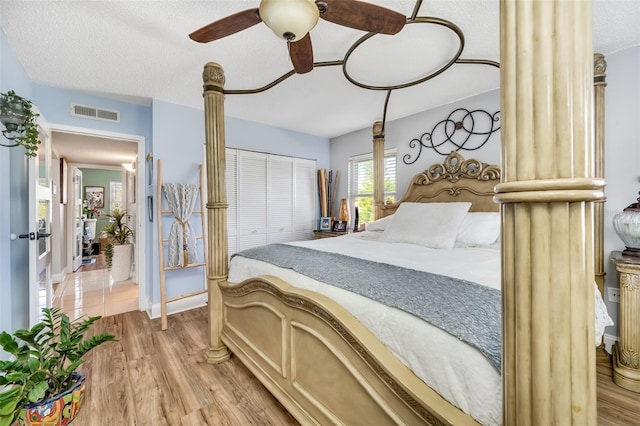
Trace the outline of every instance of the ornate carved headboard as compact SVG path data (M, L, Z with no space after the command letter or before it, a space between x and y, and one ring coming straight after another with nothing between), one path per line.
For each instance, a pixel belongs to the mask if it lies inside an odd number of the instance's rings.
M476 159L465 159L457 152L453 151L446 158L443 163L437 163L430 166L427 170L414 176L404 196L395 203L385 204L382 208L382 217L392 215L401 203L406 202L472 202L470 211L481 212L499 212L499 205L493 201L494 191L494 186L500 182L501 175L499 166L486 164Z

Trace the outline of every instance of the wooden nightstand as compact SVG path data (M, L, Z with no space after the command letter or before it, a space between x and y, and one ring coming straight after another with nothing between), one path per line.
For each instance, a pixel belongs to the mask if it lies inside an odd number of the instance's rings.
M623 388L640 393L640 323L638 319L640 315L640 257L623 256L619 250L611 253L611 259L619 273L620 299L618 324L620 340L613 345L613 356L614 382Z
M317 231L313 231L315 240L316 239L328 238L335 237L345 235L347 234L347 232L329 231L323 231L315 230Z

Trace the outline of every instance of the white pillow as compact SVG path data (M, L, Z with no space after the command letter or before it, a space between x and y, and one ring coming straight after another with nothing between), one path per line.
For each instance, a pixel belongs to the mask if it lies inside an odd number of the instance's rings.
M379 241L411 243L433 248L449 249L453 247L463 220L471 206L470 202L462 202L458 203L402 203L393 216L393 220L387 225L379 240Z
M465 244L469 246L487 246L493 244L499 238L501 226L500 212L469 212L464 218L456 239L457 242Z
M393 215L391 215L377 220L373 222L365 224L365 230L370 231L384 231L386 227L391 221L393 219Z

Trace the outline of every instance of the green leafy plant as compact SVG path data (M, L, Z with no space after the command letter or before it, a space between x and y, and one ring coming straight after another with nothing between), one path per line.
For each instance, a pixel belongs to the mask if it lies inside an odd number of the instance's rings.
M59 309L44 307L42 320L29 330L19 329L11 335L5 331L0 334L0 345L4 351L12 355L13 359L6 361L0 361L0 388L0 426L7 426L16 421L24 405L47 399L65 392L74 385L73 374L83 362L82 357L89 351L105 342L115 340L115 336L105 333L98 334L86 339L82 338L91 325L102 317L98 316L70 321L68 316Z
M88 208L90 207L83 207L83 214L88 218L92 218L99 217L102 213L102 211L96 207Z
M40 142L37 120L38 114L33 111L33 106L32 102L18 95L12 89L5 94L0 92L0 116L4 117L11 116L23 120L21 124L11 123L4 123L6 128L3 135L14 142L14 145L2 145L9 146L23 145L26 150L26 156L31 157L37 156Z
M107 243L105 247L105 261L106 265L109 270L112 268L113 260L113 244L109 243Z
M108 240L105 249L105 259L108 269L111 269L113 258L113 245L122 245L130 243L133 236L133 231L127 225L125 221L128 214L126 210L116 209L105 215L111 220L101 231Z

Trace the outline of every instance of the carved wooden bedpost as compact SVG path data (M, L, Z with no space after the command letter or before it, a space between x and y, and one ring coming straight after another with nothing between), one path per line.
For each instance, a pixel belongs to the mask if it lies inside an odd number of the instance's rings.
M606 67L607 65L603 54L596 53L594 56L594 120L595 124L594 128L595 156L595 177L604 179L605 145L604 135L605 133L605 107ZM594 208L594 222L595 228L594 232L595 242L594 250L595 262L595 277L600 293L604 296L604 283L605 279L604 264L604 201L595 203Z
M207 193L208 233L208 248L209 258L207 268L209 316L210 328L209 347L205 355L207 363L218 363L228 360L230 355L229 351L220 338L223 321L223 310L221 293L218 284L228 278L227 201L225 172L226 168L225 147L224 106L224 88L225 78L223 69L219 64L211 62L205 65L203 73L203 89L205 121L205 128Z
M384 153L385 137L383 131L383 122L378 121L373 124L373 165L374 197L374 220L380 219L382 216L382 207L384 204Z
M595 177L600 178L604 178L605 149L605 106L606 68L607 65L603 54L595 53L594 58L594 124L595 162ZM602 296L604 297L604 284L605 280L604 261L604 200L594 203L594 251L595 281ZM597 362L610 362L610 356L606 351L604 341L596 350L596 358Z
M593 89L592 6L591 1L536 0L530 1L501 0L501 88L503 181L496 188L496 200L502 204L503 373L504 425L596 425L596 387L594 337L594 305L593 204L603 198L603 181L594 175L593 120Z

